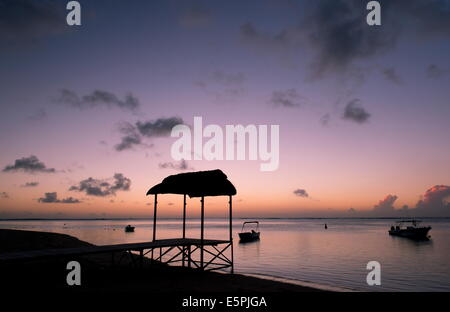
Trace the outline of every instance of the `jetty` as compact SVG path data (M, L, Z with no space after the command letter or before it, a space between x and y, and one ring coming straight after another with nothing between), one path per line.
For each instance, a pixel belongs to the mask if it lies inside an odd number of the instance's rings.
M164 247L160 247L160 256L155 259L162 262L162 256L176 247L180 251L170 259L170 262L176 262L181 261L182 266L188 265L190 268L192 265L201 270L213 270L229 268L232 274L234 272L233 253L232 218L232 196L236 195L236 189L223 172L218 170L192 172L179 174L166 177L161 183L154 186L147 192L147 195L154 195L153 242L159 242L156 238L157 220L157 199L159 194L174 194L183 195L183 212L182 237L177 239L180 245L168 247L163 251ZM205 239L204 229L205 221L205 196L227 196L229 208L229 235L228 239L222 240L209 240ZM187 204L186 199L187 195L191 198L200 198L201 209L200 216L200 239L186 238L186 208ZM190 241L196 244L183 244ZM154 259L154 253L150 258Z
M120 262L125 254L130 255L131 263L142 266L145 257L167 264L179 263L183 266L199 269L201 271L209 271L229 268L232 274L234 270L233 254L232 219L232 198L236 193L236 189L221 170L191 172L168 176L160 183L152 187L146 194L154 196L153 235L152 241L146 242L97 246L89 246L70 248L63 248L0 253L0 263L14 262L58 258L69 259L75 257L79 257L96 254L111 254L111 263ZM163 194L177 194L183 196L183 217L181 238L157 239L157 220L158 196ZM206 239L204 231L205 223L205 200L206 196L227 196L229 209L229 237L220 240L216 239ZM191 198L200 198L201 209L200 222L200 238L186 238L187 195ZM115 255L120 255L117 260Z

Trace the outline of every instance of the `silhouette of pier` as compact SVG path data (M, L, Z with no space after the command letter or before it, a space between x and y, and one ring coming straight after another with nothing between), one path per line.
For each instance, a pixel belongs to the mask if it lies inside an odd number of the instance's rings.
M145 256L163 263L169 264L181 262L181 265L205 271L229 268L232 273L234 269L233 256L232 215L232 196L236 194L236 189L221 170L192 172L173 175L166 178L160 183L151 188L146 195L154 195L153 241L149 242L133 243L97 246L90 246L71 248L36 250L4 253L0 254L0 263L25 261L55 258L71 259L69 258L98 254L111 254L111 263L120 262L124 255L129 254L131 263L142 266ZM183 194L183 215L182 238L156 239L157 219L157 199L159 194ZM206 196L229 196L229 237L223 240L205 239L204 228L205 220L204 216ZM186 238L186 211L187 205L186 196L193 197L200 197L201 207L200 238ZM120 255L119 259L115 259L115 255Z
M226 268L230 268L232 273L234 270L232 224L232 196L236 194L236 189L221 170L213 170L209 171L191 172L168 176L161 183L154 186L147 192L147 195L154 195L153 242L159 242L156 239L158 194L176 194L183 195L183 211L182 240L192 240L192 238L186 238L186 199L187 195L191 198L196 197L200 197L201 208L200 239L193 239L200 243L185 246L169 247L163 252L162 247L160 250L160 257L155 259L160 260L161 256L166 254L172 249L177 248L181 251L173 257L173 261L181 261L183 267L186 263L190 267L193 263L199 270L213 270ZM205 196L229 196L229 236L228 240L213 241L205 239L204 228ZM154 250L153 248L151 258L154 259ZM205 255L209 256L210 260L206 260ZM197 258L197 250L200 257ZM225 253L229 251L229 256ZM221 245L219 249L217 245ZM190 248L194 245L194 249Z
M92 246L69 248L65 248L38 250L15 252L11 252L0 254L0 263L34 260L42 260L56 258L66 258L108 253L111 254L112 263L114 263L114 255L118 254L123 256L123 253L135 254L134 256L139 255L139 264L142 265L143 257L155 249L162 250L162 248L167 248L166 252L161 254L155 259L167 264L177 262L176 258L172 257L168 260L164 260L163 256L174 249L178 250L177 256L181 253L183 249L193 250L201 245L201 239L190 239L176 238L174 239L165 239L152 242L134 243L96 246ZM213 247L229 242L223 240L204 240L203 245ZM201 267L198 263L191 260L194 267ZM132 257L131 260L135 262L136 257ZM120 262L121 258L116 260Z

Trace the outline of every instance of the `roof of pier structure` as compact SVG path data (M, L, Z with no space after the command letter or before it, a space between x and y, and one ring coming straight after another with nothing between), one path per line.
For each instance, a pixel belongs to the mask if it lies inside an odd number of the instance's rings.
M154 194L186 194L190 197L217 196L230 195L236 195L236 189L232 183L228 180L226 175L221 170L217 169L215 170L183 173L169 176L165 178L162 182L152 187L147 193L147 195Z

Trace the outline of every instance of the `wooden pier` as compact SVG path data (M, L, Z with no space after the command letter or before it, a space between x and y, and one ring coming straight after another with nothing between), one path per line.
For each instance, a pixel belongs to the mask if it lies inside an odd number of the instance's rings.
M67 258L109 253L113 264L120 261L124 255L130 255L131 264L137 262L142 266L145 257L167 264L179 263L180 265L205 271L230 268L232 274L234 270L232 223L232 196L236 194L236 189L221 170L184 173L167 177L160 183L154 186L148 191L146 195L154 195L153 236L153 241L149 242L96 246L90 246L75 248L53 249L6 253L0 254L0 263L55 258ZM182 238L162 239L156 239L158 198L159 194L174 194L183 195L183 208ZM227 196L229 211L229 234L226 240L209 239L205 238L205 200L206 196ZM186 238L186 218L187 196L200 198L201 213L200 218L200 238ZM120 255L118 261L114 255Z
M232 196L236 195L236 189L221 170L212 170L208 171L192 172L179 174L166 177L162 182L149 189L146 195L154 195L153 236L153 241L156 242L158 195L163 194L174 194L183 195L183 213L182 236L184 240L186 236L186 217L187 195L191 198L200 198L200 237L197 244L190 246L179 247L171 246L167 252L177 247L179 252L171 259L167 263L178 261L177 257L181 255L182 266L184 266L186 262L190 268L193 263L199 270L211 270L229 268L232 274L234 270L233 240L232 229ZM228 196L229 218L229 239L220 241L225 245L220 248L216 247L219 244L207 244L209 240L205 238L205 196ZM193 255L198 251L200 257L199 261L193 261ZM160 257L155 259L161 261L161 256L167 253L160 251ZM228 257L224 254L227 250ZM152 260L154 255L152 250Z
M97 254L111 254L111 259L114 264L114 255L129 253L130 255L139 256L139 264L142 265L144 257L152 253L155 260L168 264L180 262L182 266L186 266L196 268L201 268L208 270L230 267L232 264L230 259L224 255L224 251L230 247L230 241L224 240L204 240L203 245L208 252L215 255L207 262L202 264L198 258L198 252L202 245L201 239L181 238L176 238L172 239L165 239L147 242L110 245L55 249L37 250L17 252L12 252L0 254L0 263L40 260L59 258L79 257ZM209 247L213 251L208 251ZM120 258L115 260L120 261Z

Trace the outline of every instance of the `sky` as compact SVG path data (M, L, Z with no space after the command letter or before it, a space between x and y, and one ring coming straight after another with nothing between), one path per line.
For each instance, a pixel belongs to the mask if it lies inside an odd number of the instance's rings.
M222 169L236 188L234 215L238 217L319 217L450 216L450 121L450 0L411 0L406 7L402 1L381 1L381 26L369 26L366 22L366 0L273 1L129 1L107 0L81 1L81 25L67 26L66 0L0 0L0 218L65 218L152 217L152 198L145 196L147 190L168 175L192 171ZM202 117L203 125L279 125L279 167L273 171L260 171L260 160L173 160L170 147L177 140L169 135L176 124L193 125L195 115ZM160 216L181 217L182 197L167 195L160 198ZM207 198L207 217L226 216L226 198ZM193 198L188 201L188 217L199 216L199 199Z

